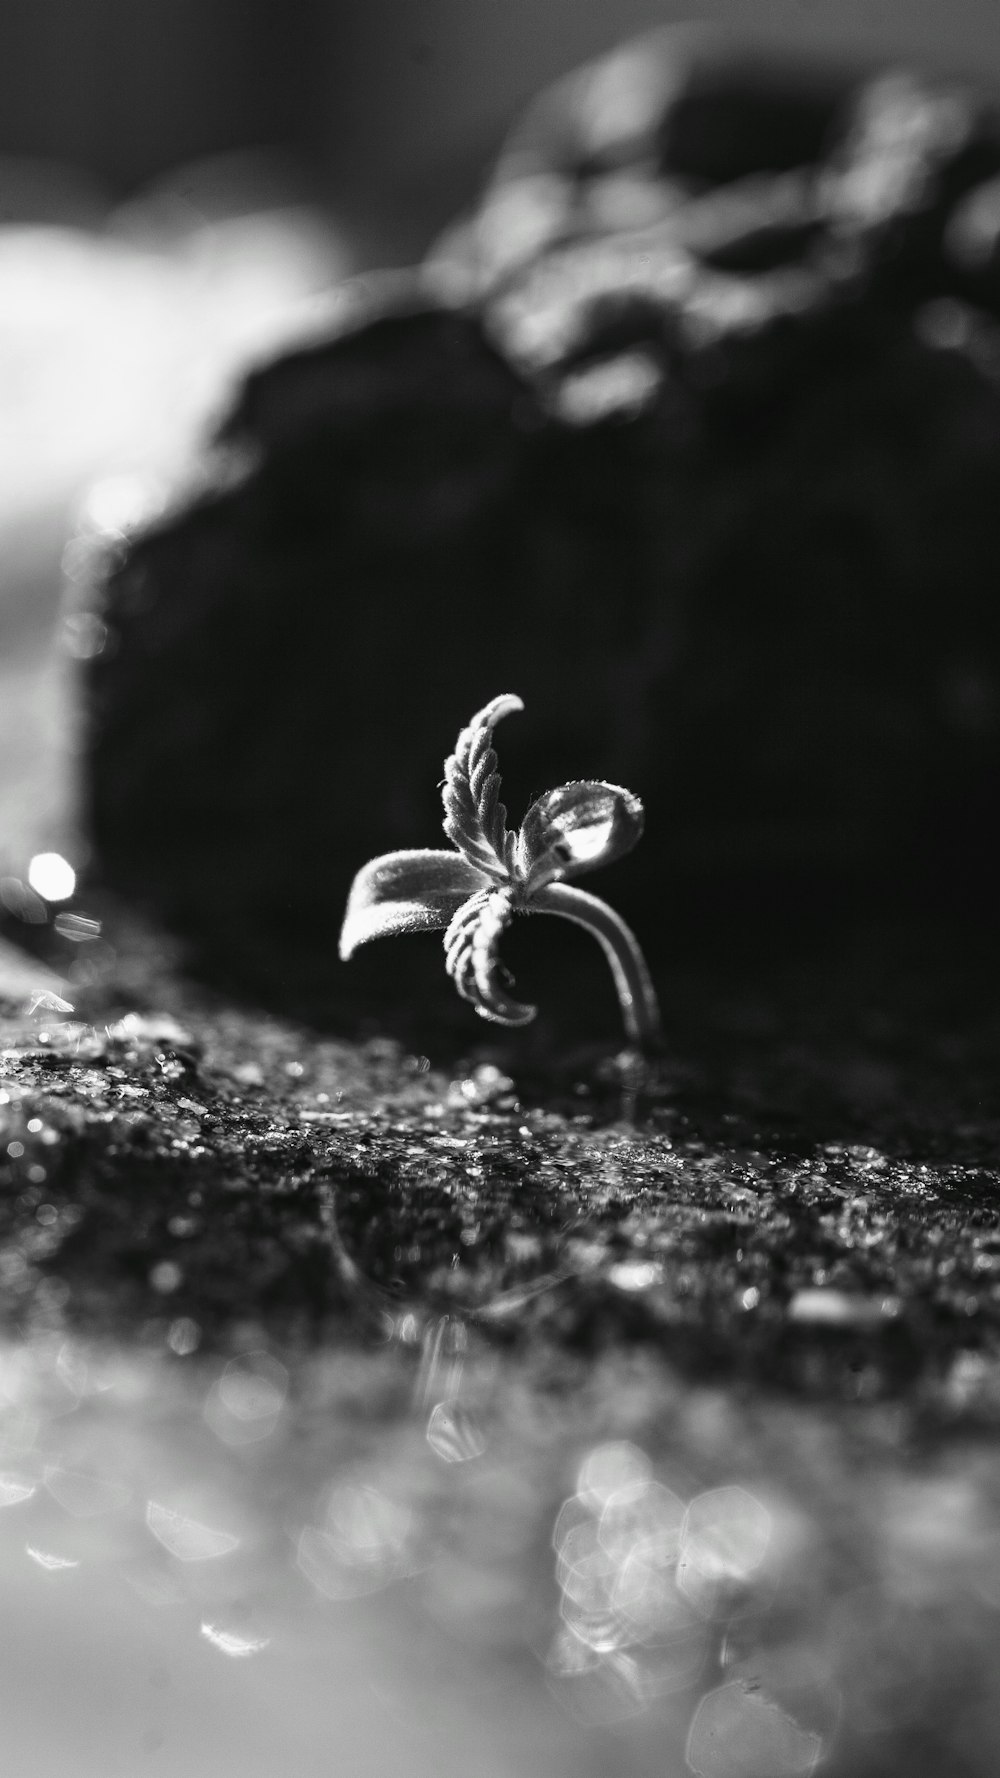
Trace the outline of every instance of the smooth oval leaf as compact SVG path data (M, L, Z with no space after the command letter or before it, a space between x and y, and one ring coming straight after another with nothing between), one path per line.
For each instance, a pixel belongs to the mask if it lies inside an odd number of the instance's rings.
M340 937L339 952L345 962L362 945L378 937L424 930L446 929L458 908L470 896L492 880L456 852L434 849L408 849L384 855L368 862L357 874L351 887Z
M527 811L517 843L517 869L530 891L545 883L572 877L602 866L623 855L635 845L643 833L644 813L641 800L625 788L600 781L574 781L542 795Z

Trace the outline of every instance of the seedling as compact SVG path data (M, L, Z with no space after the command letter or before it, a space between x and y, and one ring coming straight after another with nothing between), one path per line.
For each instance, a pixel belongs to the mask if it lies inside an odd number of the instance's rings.
M519 697L505 693L493 699L463 729L443 771L444 830L455 850L407 849L374 858L358 872L350 892L340 939L340 956L346 961L360 946L380 936L443 928L446 968L460 994L487 1020L510 1026L526 1025L538 1010L511 997L512 980L497 955L500 938L517 913L558 915L586 928L600 943L611 969L628 1038L636 1044L654 1044L659 1038L659 1009L653 984L637 941L626 923L603 901L565 881L608 863L632 849L644 831L642 802L626 789L600 781L574 781L544 794L530 806L519 832L508 832L492 735L501 718L524 707Z

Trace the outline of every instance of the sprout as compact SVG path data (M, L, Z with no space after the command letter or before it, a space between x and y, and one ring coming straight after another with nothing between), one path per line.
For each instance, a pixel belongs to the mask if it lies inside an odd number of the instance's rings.
M402 850L373 859L357 873L350 892L340 940L340 956L346 961L358 947L376 937L429 929L444 930L445 966L459 992L484 1019L511 1026L529 1024L538 1009L511 998L511 979L498 957L499 940L516 913L561 915L589 930L601 945L610 966L629 1039L640 1044L655 1043L659 1036L659 1011L655 991L637 941L628 927L605 902L565 881L617 859L634 846L643 833L643 805L629 790L600 781L574 781L539 797L528 810L519 833L508 832L492 735L498 720L524 707L519 697L507 694L492 699L462 731L444 769L444 830L455 850Z

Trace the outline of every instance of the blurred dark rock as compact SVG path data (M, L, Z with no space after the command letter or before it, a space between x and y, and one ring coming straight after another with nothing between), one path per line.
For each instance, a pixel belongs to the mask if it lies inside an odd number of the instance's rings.
M559 85L513 133L476 216L457 226L411 285L328 340L285 356L248 380L190 498L102 555L88 592L108 635L86 666L85 801L96 875L185 935L204 969L275 1005L336 1023L438 980L421 946L340 968L335 939L351 876L372 853L438 842L440 764L470 712L500 690L520 693L527 713L498 737L511 819L544 787L586 774L629 785L647 804L646 838L607 890L654 954L769 922L787 945L799 925L906 905L934 912L991 908L1000 883L995 815L1000 789L1000 630L994 581L1000 545L1000 296L995 245L1000 136L995 110L971 93L898 73L802 72L696 38L659 33Z

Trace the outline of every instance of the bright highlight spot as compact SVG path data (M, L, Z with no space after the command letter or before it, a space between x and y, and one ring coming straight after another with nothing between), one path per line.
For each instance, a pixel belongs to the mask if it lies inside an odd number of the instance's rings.
M651 1460L642 1449L624 1440L592 1447L580 1466L577 1491L562 1504L553 1533L561 1622L546 1661L552 1676L580 1687L571 1706L589 1720L612 1721L647 1707L652 1699L688 1687L701 1666L705 1647L704 1623L678 1588L676 1571L685 1506L680 1498L653 1478Z
M67 900L73 895L76 885L76 872L63 856L54 852L35 854L30 861L28 869L28 882L30 887L47 901L54 902Z
M87 492L81 515L81 529L97 531L107 536L123 536L163 505L164 496L156 479L147 474L132 472L105 476L92 485Z
M30 1545L26 1545L26 1552L38 1565L47 1571L54 1572L76 1568L81 1564L76 1560L63 1558Z
M32 1016L47 1012L62 1014L71 1013L74 1009L74 1005L61 996L50 991L32 993L24 1009L26 1016Z
M0 1478L0 1507L6 1507L18 1504L32 1497L35 1492L35 1485L8 1474L2 1474Z
M270 1638L255 1639L241 1636L235 1633L222 1630L205 1621L201 1626L201 1634L219 1651L233 1658L245 1658L261 1651L269 1645Z

